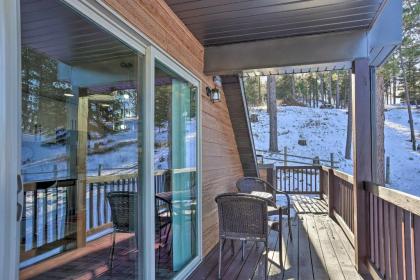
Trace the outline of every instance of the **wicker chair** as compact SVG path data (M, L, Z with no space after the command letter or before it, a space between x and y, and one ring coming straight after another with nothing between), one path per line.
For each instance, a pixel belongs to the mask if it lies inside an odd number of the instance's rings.
M285 195L287 201L287 205L281 206L283 214L287 214L288 222L288 231L291 241L292 239L291 225L290 206L291 206L290 202L290 198L288 194L284 192L276 190L271 184L259 178L253 177L243 177L237 181L236 186L239 192L244 193L250 193L253 191L266 192L272 195L273 202L273 206L268 206L268 216L278 215L278 211L277 207L272 207L276 204L276 195L279 194Z
M162 237L162 230L166 228L165 233L165 240L163 244L165 246L167 245L172 226L172 219L173 215L172 206L171 202L165 200L157 196L155 198L155 227L156 233L159 239L158 254L158 269L161 257ZM170 256L172 248L172 243L168 255Z
M250 241L263 242L266 255L265 270L265 276L267 279L268 255L268 234L269 236L268 221L267 207L269 200L248 194L238 193L226 193L217 196L215 199L218 206L219 226L219 249L218 272L219 279L221 279L221 265L223 245L227 239L234 240L241 240L242 246L242 261L244 257L244 241ZM232 241L232 254L234 249Z
M119 232L129 233L136 232L137 206L137 193L133 192L111 192L107 194L107 198L109 202L111 210L111 216L113 224L112 243L109 260L111 269L113 267L113 263L115 247L115 241L116 233ZM136 243L137 246L137 240Z

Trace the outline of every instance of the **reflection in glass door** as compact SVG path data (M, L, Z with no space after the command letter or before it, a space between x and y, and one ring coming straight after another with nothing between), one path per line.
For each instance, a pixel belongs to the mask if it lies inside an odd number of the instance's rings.
M141 188L140 183L142 113L140 109L142 83L139 70L143 67L143 56L59 1L35 1L21 0L22 55L22 172L24 183L24 210L21 224L20 279L123 279L137 279L141 275L140 262L141 251L139 239L142 231L138 224L141 207L139 200Z
M197 88L162 64L157 61L155 69L155 169L157 177L155 181L156 243L156 260L157 268L156 277L161 279L173 277L184 268L198 254L197 203Z

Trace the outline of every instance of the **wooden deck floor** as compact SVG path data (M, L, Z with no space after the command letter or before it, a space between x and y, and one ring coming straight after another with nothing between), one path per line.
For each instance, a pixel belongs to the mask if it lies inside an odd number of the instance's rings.
M341 229L327 214L327 206L325 202L314 197L300 196L293 196L296 213L292 223L293 242L285 235L288 231L286 220L283 220L283 252L284 270L279 267L279 244L278 233L274 231L270 232L269 248L269 279L276 279L362 279L354 267L354 250ZM223 279L264 279L264 257L262 245L257 247L255 243L249 242L246 246L245 261L241 261L240 247L239 243L235 244L235 254L231 256L230 246L225 246L225 251L223 255ZM217 279L218 262L217 246L193 273L189 279Z
M327 206L325 202L315 197L301 196L293 196L294 209L293 213L292 228L293 242L286 235L288 231L287 222L283 219L283 237L282 241L283 250L284 270L279 267L279 244L278 233L274 231L270 232L269 249L269 279L361 279L354 268L354 250L341 229L327 214ZM109 235L88 243L86 247L62 254L35 265L22 270L20 275L20 279L38 279L42 280L55 279L135 279L137 273L135 269L138 255L132 234L117 234L117 248L114 269L110 270L107 262L111 240ZM225 251L223 255L223 278L231 280L238 279L263 279L264 265L264 256L262 246L257 247L255 243L250 242L246 243L245 260L241 262L240 245L235 243L236 253L232 256L229 250L231 246L225 246ZM193 273L189 279L217 279L217 250L213 250ZM166 260L164 255L160 258L161 268L160 278L166 278L171 275L164 268Z

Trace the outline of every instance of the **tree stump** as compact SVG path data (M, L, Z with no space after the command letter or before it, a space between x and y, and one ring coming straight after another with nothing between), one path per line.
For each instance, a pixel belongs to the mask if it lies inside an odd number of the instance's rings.
M258 115L256 114L251 114L250 117L250 122L254 123L257 122L258 122Z
M307 143L306 139L299 139L298 142L298 144L302 146L306 146L307 144Z

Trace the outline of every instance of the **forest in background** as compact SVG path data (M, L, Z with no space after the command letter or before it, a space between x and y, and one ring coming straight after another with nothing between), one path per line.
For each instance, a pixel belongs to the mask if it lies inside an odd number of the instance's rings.
M272 151L278 151L278 146L276 134L277 126L277 105L296 106L302 106L314 108L325 108L348 109L348 116L351 116L351 70L337 70L333 71L279 75L246 77L243 78L245 92L249 108L266 107L270 117L270 141L268 149ZM420 104L420 31L420 1L403 0L403 38L401 46L395 49L388 59L377 71L377 79L383 80L383 100L386 105L404 104L407 109L408 122L411 130L410 137L413 151L419 149L416 143L416 133L412 113L412 106L418 108ZM346 159L350 159L352 119L348 117L347 130Z

